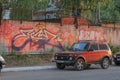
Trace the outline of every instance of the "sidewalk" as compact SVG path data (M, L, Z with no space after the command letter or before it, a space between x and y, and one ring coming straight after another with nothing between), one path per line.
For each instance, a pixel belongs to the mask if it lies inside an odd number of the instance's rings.
M56 69L56 66L33 66L31 67L20 67L8 68L4 68L0 71L3 72L10 72L23 71L29 71L42 70L55 69Z

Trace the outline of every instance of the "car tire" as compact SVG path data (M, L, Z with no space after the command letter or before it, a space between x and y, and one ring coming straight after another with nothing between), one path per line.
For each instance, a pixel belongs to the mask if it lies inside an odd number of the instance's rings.
M84 59L80 58L76 61L75 65L75 69L79 71L81 71L85 69L85 63Z
M56 63L56 67L59 69L64 69L65 68L65 64L61 63Z
M107 58L103 58L101 62L101 68L103 69L105 69L109 68L110 63L109 58L105 57Z

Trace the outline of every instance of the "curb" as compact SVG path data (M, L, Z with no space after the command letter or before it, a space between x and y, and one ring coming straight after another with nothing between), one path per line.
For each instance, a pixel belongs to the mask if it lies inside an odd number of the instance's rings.
M33 66L31 67L21 67L9 68L4 68L0 71L3 72L11 72L24 71L29 71L42 70L55 69L56 69L56 66Z

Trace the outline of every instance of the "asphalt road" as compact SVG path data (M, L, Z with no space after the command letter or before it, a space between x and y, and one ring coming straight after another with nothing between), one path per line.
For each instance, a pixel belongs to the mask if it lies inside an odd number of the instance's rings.
M54 70L46 70L32 71L16 72L5 72L0 74L0 80L120 80L120 66L110 66L110 68L108 69L102 69L98 66L92 66L91 68L83 71L75 71L74 69L70 68L68 68L64 70L52 69Z

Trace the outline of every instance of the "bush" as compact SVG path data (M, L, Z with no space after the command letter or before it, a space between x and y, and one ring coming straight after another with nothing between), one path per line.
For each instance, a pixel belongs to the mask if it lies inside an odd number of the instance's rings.
M110 45L111 50L113 54L118 53L116 52L120 52L120 46L116 46Z

